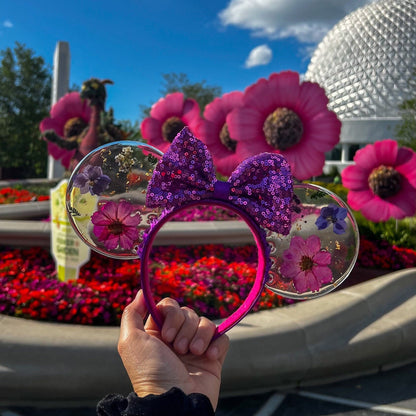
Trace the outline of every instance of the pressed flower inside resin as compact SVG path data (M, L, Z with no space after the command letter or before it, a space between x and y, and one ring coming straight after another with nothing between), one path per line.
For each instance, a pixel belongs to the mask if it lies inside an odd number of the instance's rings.
M75 169L69 181L66 197L66 205L71 224L83 241L93 249L101 254L115 258L138 258L137 249L141 243L143 235L150 227L152 222L159 214L161 210L149 209L146 205L146 195L148 184L152 176L154 169L162 153L148 145L143 143L124 140L108 144L95 149Z
M358 228L355 220L347 205L336 195L324 188L313 184L296 184L294 188L294 194L292 210L292 223L290 232L286 237L275 233L269 233L267 239L272 248L270 254L272 265L266 287L272 291L286 297L297 299L307 299L322 295L329 292L337 287L346 279L353 267L358 256L359 242Z
M301 293L311 290L313 292L319 290L321 286L332 281L332 272L329 266L331 262L331 254L321 247L321 241L318 236L313 235L305 240L301 237L296 236L291 239L290 246L283 254L283 263L280 269L282 274L283 278L292 280L297 291Z
M76 176L74 182L74 186L80 188L80 193L83 194L90 192L91 195L99 195L107 189L111 181L111 179L106 175L104 175L101 167L97 166L87 165L83 171Z
M347 209L338 206L334 204L329 204L328 206L321 209L320 215L316 221L315 225L316 224L319 230L325 229L331 224L333 224L333 229L334 233L339 234L345 233L347 225L345 219L347 216Z
M131 204L125 201L115 202L109 201L102 205L101 209L92 214L91 221L94 225L93 232L97 238L98 242L103 244L107 250L113 250L118 248L124 250L132 250L137 243L139 235L138 226L141 221L141 217Z

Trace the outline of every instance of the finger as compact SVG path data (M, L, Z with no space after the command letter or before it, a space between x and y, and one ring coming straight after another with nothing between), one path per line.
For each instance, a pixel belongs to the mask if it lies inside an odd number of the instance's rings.
M162 316L163 322L161 331L154 320L150 317L146 323L145 328L146 331L160 331L160 334L164 342L170 343L174 340L182 325L185 320L185 317L177 301L173 299L169 298L163 298L156 306L158 310Z
M143 322L147 314L147 308L143 294L142 290L139 290L134 300L124 309L121 320L120 329L120 339L125 338L133 331L138 330L144 330Z
M199 323L199 316L191 309L187 307L182 307L181 309L185 319L181 327L174 340L173 347L176 352L180 354L184 354L188 353L190 343L195 335L197 331Z
M216 325L211 321L204 317L200 317L198 328L191 343L189 348L191 352L195 355L200 355L204 354L208 347L211 341L216 329Z
M218 338L211 342L206 352L206 356L211 360L219 360L222 365L224 361L229 348L230 343L229 339L227 335L223 334Z

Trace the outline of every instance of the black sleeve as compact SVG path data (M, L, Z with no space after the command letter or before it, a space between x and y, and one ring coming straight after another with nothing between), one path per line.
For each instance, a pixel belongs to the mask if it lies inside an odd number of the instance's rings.
M214 416L214 411L208 398L204 394L195 393L187 395L181 390L177 388L172 388L167 392L160 395L149 395L142 398L137 396L135 393L131 393L126 397L116 394L111 394L102 399L97 405L97 415L100 416L191 416Z

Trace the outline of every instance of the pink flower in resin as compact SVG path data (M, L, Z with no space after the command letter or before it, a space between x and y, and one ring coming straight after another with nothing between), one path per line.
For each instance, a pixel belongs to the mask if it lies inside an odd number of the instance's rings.
M329 151L339 142L341 123L334 112L330 111L327 107L328 101L324 90L317 83L307 82L300 83L299 74L291 71L272 74L268 79L262 79L245 89L242 106L232 111L227 119L227 123L230 135L233 139L238 141L237 152L241 160L263 152L281 153L289 162L293 174L297 179L302 180L321 174L325 161L325 152Z
M149 144L164 152L168 149L173 140L183 127L188 126L193 133L200 119L200 111L198 103L194 100L189 98L185 99L183 93L179 92L174 93L168 94L153 105L150 112L150 117L145 118L141 124L141 131L143 138L147 140Z
M242 104L243 93L238 91L229 93L225 94L220 98L216 98L209 104L205 107L204 114L204 118L197 127L197 137L206 144L212 156L217 171L223 175L229 176L242 161L235 151L239 143L231 137L228 129L227 118L231 111Z
M50 113L50 117L42 120L40 124L40 131L43 133L49 130L54 131L58 137L70 142L72 138L79 136L84 129L88 126L91 114L91 109L87 100L83 100L78 92L72 92L65 95L52 106ZM71 150L61 147L54 143L48 141L48 152L54 159L59 160L66 169L69 168L71 160L76 153L76 149L72 148Z
M97 211L92 215L91 220L94 225L93 232L99 241L103 243L107 250L113 250L117 248L125 250L131 250L134 246L139 236L138 226L141 221L141 216L136 212L131 204L125 201L116 202L110 201L102 205L99 211Z
M329 283L333 278L331 269L328 267L331 262L331 254L321 248L321 242L318 236L312 235L305 240L301 237L297 236L292 237L289 248L283 252L283 262L280 268L281 273L283 278L292 280L295 288L299 293L303 293L307 291L318 291L322 285Z
M391 218L400 219L415 215L416 211L416 153L409 148L399 147L396 141L387 139L368 145L357 151L354 157L355 164L347 167L342 172L342 181L344 186L349 189L347 200L348 204L355 210L360 210L369 221L385 221Z

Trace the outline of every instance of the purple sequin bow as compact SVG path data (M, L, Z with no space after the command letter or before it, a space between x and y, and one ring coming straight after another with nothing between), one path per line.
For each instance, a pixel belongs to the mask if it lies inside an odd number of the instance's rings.
M169 148L157 165L148 186L146 201L147 207L163 207L167 209L178 207L188 202L206 199L215 199L228 202L244 210L262 227L285 235L289 234L291 226L291 211L293 192L293 180L288 162L280 154L264 153L251 157L240 164L234 171L226 182L217 180L211 155L205 145L199 140L185 127L176 137Z

